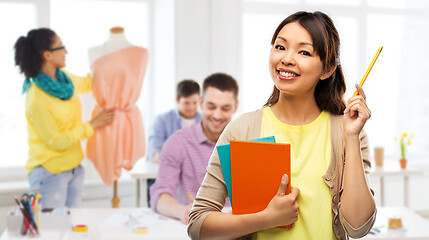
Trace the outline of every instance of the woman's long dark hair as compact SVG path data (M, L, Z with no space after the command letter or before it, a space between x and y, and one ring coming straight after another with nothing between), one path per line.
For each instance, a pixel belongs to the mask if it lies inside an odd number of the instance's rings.
M15 52L15 65L19 66L20 72L24 74L26 78L35 77L38 73L41 68L43 61L43 52L49 50L54 42L54 38L56 35L56 33L50 29L46 28L41 28L30 30L27 34L27 36L23 36L19 37L14 46Z
M345 104L343 99L346 88L345 81L341 66L339 63L339 54L340 44L339 35L330 17L323 13L317 11L313 13L301 11L291 15L281 22L274 34L271 41L271 45L274 45L276 38L283 27L288 23L297 22L308 31L313 41L313 48L320 58L323 64L323 70L327 71L336 65L336 69L330 77L324 80L320 80L317 84L314 93L317 105L323 110L326 110L333 114L342 115L345 108ZM270 106L278 102L280 94L280 92L275 85L274 90L264 106Z

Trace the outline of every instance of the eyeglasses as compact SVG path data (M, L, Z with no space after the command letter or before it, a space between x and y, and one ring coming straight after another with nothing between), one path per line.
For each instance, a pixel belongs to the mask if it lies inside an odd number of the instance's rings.
M53 52L59 50L63 50L64 49L65 51L65 46L60 46L60 47L49 49L49 51Z

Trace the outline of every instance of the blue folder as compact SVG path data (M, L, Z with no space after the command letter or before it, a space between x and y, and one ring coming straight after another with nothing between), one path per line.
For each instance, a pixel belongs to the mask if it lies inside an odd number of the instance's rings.
M230 144L223 144L225 145L220 145L216 147L221 165L228 193L229 198L232 206L232 200L231 179L231 159L230 148ZM273 136L268 136L270 137L259 138L250 140L248 141L263 142L268 142L275 143L275 137Z

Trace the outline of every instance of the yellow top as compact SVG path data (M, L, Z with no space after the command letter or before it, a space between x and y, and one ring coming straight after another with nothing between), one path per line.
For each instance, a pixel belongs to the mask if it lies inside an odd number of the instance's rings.
M45 92L36 85L32 83L26 95L26 112L29 152L29 158L25 166L28 175L35 167L41 165L52 173L57 173L69 170L78 166L84 158L80 140L88 137L93 134L93 129L89 123L90 122L82 123L81 114L81 104L77 94L80 93L90 92L92 79L89 74L85 77L80 77L66 72L72 80L75 87L74 94L71 99L65 101L54 97Z
M257 233L257 239L304 239L308 240L315 239L337 239L332 227L333 213L331 209L331 194L329 188L325 183L322 177L327 171L331 158L331 134L329 113L324 111L312 122L308 124L300 126L293 126L280 122L275 116L269 107L265 107L263 111L261 130L261 137L265 137L274 135L277 143L291 143L291 187L300 189L300 193L298 199L299 210L298 221L293 224L291 230L287 230L275 228L261 231Z

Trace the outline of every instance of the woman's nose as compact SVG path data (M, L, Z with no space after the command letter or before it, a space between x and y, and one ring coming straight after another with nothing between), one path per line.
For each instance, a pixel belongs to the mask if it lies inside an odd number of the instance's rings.
M294 56L292 53L289 53L285 52L283 57L282 60L282 64L286 65L286 66L290 65L294 65L296 64Z

